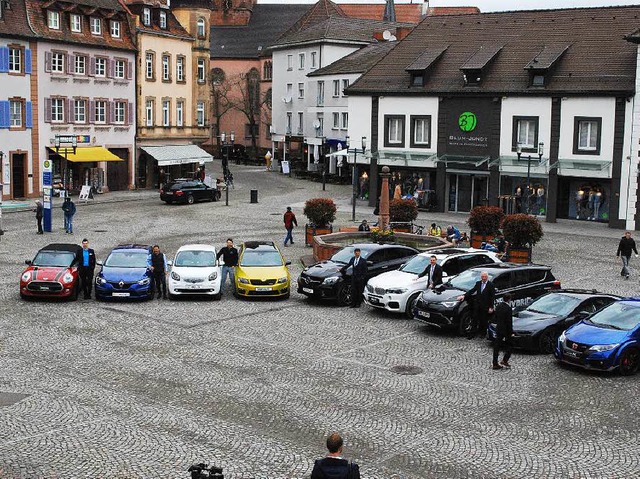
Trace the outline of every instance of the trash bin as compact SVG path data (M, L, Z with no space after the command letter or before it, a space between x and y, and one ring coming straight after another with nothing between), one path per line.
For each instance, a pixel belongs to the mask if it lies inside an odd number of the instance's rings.
M255 190L250 190L250 203L258 203L258 190L257 190L253 189Z

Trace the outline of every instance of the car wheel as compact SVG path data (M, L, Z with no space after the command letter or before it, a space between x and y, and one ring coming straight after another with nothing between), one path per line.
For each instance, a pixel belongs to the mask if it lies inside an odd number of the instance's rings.
M557 339L557 335L551 330L547 330L542 332L539 338L538 343L539 351L544 354L549 354L553 353Z
M213 300L218 301L221 299L221 292L220 292L216 294L215 294L212 296Z
M352 297L351 284L345 283L340 287L337 296L338 304L341 306L346 306L352 304Z
M632 348L627 348L621 355L619 361L619 371L621 375L626 376L635 374L638 370L640 358L640 353L638 349Z
M171 204L174 202L171 200L165 200L166 204L170 205Z
M175 300L176 298L176 296L171 293L168 292L167 295L168 299L171 300Z
M417 294L412 295L407 301L405 309L405 315L406 315L408 319L413 319L413 310L421 293L417 293Z
M221 192L217 190L216 192L215 190L215 197L214 195L215 201L219 201L221 198Z
M31 297L26 295L24 295L21 291L20 295L21 299L25 301L30 301L31 299Z
M187 197L187 203L191 205L192 204L193 204L195 200L193 196L194 195L189 194Z
M468 336L474 333L474 326L472 317L470 311L466 310L461 314L460 319L458 331L460 335L464 336Z

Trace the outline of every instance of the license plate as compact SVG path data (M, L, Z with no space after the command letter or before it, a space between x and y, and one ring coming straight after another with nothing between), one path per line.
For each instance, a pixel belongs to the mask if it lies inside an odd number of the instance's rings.
M568 356L572 358L579 358L579 354L573 351L569 350L565 350L565 354Z
M50 289L50 288L45 286L41 286L40 289L42 291L49 291Z
M169 196L174 194L171 192L166 192L165 194Z
M430 317L430 313L422 311L419 311L417 312L418 316L425 318L429 318Z
M258 287L257 289L256 287L256 291L261 292L272 291L272 288L270 287Z
M188 286L190 287L188 288L193 289L199 289L200 286L197 284L192 284Z
M112 295L114 297L129 297L130 295L130 293L126 292L113 292Z
M314 290L312 288L308 288L304 287L302 289L303 292L311 294L314 294Z

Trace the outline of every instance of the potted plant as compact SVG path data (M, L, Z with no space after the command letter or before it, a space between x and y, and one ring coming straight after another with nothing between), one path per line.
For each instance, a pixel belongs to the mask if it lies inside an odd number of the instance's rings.
M498 234L501 223L505 216L502 208L493 206L476 206L471 211L467 222L471 231L470 245L475 248L479 248L483 242L490 242Z
M371 228L371 239L373 242L382 243L393 242L395 239L395 232L391 229L381 230L377 227Z
M413 199L395 199L390 202L389 207L390 223L406 223L408 226L396 226L392 228L396 231L411 232L411 223L418 217L418 209L416 203Z
M507 255L508 261L520 263L526 263L531 261L531 257L532 247L540 241L543 236L542 226L539 220L534 216L526 214L512 214L504 217L501 225L504 237L508 244Z
M335 220L337 208L333 200L329 198L314 198L306 201L303 212L310 222L305 225L305 241L307 246L313 246L313 236L332 233L332 227L331 223Z

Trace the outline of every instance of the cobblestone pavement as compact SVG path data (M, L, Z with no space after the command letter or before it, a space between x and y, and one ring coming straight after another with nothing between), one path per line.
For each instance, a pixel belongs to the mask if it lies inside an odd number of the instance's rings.
M0 478L183 478L190 464L204 461L218 464L230 478L302 478L310 475L314 458L323 455L326 432L340 430L346 438L346 455L359 462L365 478L640 478L638 379L564 369L547 356L516 353L511 371L490 371L490 349L482 340L470 341L428 329L415 322L362 308L358 310L311 303L295 293L289 301L240 301L228 296L219 301L156 301L140 304L82 301L71 303L22 302L18 296L18 279L24 264L44 244L71 240L63 234L61 212L56 211L55 232L37 237L32 212L6 213L0 252ZM291 179L249 167L235 167L236 189L231 191L229 208L223 202L171 207L160 203L156 192L111 193L79 207L74 224L74 241L88 236L100 259L118 242L159 242L169 254L186 242L210 242L221 247L226 238L283 240L281 216L286 206L292 206L302 226L304 199L322 195L321 184ZM596 288L613 293L638 294L638 273L625 283L620 277L615 251L621 232L598 225L567 221L545 225L545 238L534 250L535 261L550 264L565 286ZM326 193L341 205L337 225L350 224L349 187L328 185ZM295 246L282 250L292 262L292 277L300 273L299 257L308 253L298 227ZM465 216L421 213L419 222L464 225ZM397 374L392 368L402 366L421 368L418 375ZM372 219L371 208L361 204L357 219ZM249 204L250 189L259 189L259 204Z

